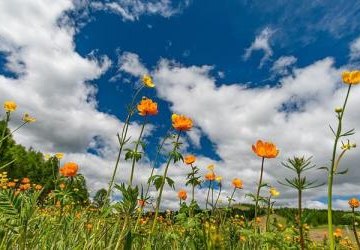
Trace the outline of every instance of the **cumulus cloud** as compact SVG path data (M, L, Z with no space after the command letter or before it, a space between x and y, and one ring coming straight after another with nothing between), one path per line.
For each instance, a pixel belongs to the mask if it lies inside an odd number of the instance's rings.
M359 37L350 44L350 60L355 60L360 59L360 37Z
M156 14L165 17L170 17L176 14L180 13L189 5L189 1L182 1L176 6L169 0L144 1L140 0L117 0L115 1L103 1L105 2L96 1L91 3L91 7L97 10L105 10L110 11L119 15L126 21L135 21L139 19L141 15L152 15Z
M113 167L116 153L118 148L116 134L121 127L123 123L113 115L97 111L98 104L95 96L97 89L90 82L100 77L109 67L112 62L105 56L95 57L91 55L84 57L75 52L73 26L60 21L66 11L70 10L74 7L71 1L67 0L51 1L30 1L26 2L14 0L15 1L1 1L0 6L0 22L7 25L0 25L1 52L5 52L6 67L16 74L16 78L0 75L0 102L7 100L15 100L20 108L14 114L10 125L11 129L18 125L22 113L28 112L37 118L37 122L25 127L15 134L15 139L20 143L28 147L32 147L43 152L65 152L65 160L79 161L81 168L81 172L86 175L91 192L98 187L106 185ZM130 134L135 136L140 130L140 126L134 123L130 128ZM91 148L98 151L96 156L87 152ZM124 179L123 175L118 179Z
M279 58L273 63L273 65L270 70L272 72L277 75L285 75L289 74L290 68L292 66L297 62L297 58L293 56L283 56Z
M270 45L270 40L273 34L274 34L274 30L268 27L265 27L261 32L255 39L251 45L250 46L250 47L245 50L244 59L244 60L248 60L254 51L258 50L262 50L264 53L264 55L261 60L259 66L260 69L266 61L271 57L273 53L272 49Z
M215 79L212 75L212 66L193 66L187 67L175 62L164 59L160 60L157 67L152 73L157 83L157 92L160 97L170 102L172 111L185 114L193 118L195 123L214 145L217 153L220 157L221 161L215 161L199 155L199 165L202 170L202 174L206 172L205 167L211 163L216 163L216 173L224 177L224 191L223 200L231 191L230 179L237 177L244 179L244 191L236 197L237 201L244 202L244 193L254 192L260 168L260 160L251 151L251 145L258 139L271 140L277 144L281 152L277 159L266 161L265 174L265 182L278 187L283 194L276 204L281 205L288 205L294 204L296 195L294 191L281 187L277 181L291 174L279 164L291 156L313 156L313 161L318 167L328 165L333 141L328 126L328 122L335 126L336 120L333 108L342 104L346 89L340 81L340 69L335 67L333 58L325 58L306 67L294 70L293 75L281 78L276 87L248 88L245 84L238 83L223 85L215 84ZM348 167L351 175L341 176L336 176L334 191L336 195L357 195L355 190L359 190L357 167L356 163L359 159L358 149L354 149L345 159L343 168ZM360 88L354 88L351 94L345 122L347 128L356 127L360 122L360 117L355 110L360 101L357 97L360 93ZM305 205L321 208L325 205L317 200L326 196L326 186L312 190L307 190L305 197ZM327 173L316 169L310 174L310 179L317 180L319 184L326 182ZM174 166L174 176L180 180L180 175L185 176L186 170ZM175 194L169 190L164 195L166 200L172 200ZM344 208L343 203L335 203L336 208ZM355 135L353 141L359 141L359 135ZM199 190L199 195L204 190Z

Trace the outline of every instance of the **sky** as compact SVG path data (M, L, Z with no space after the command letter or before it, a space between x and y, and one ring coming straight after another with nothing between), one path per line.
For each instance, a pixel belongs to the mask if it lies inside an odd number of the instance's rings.
M171 125L170 117L172 113L185 114L194 120L194 128L183 137L182 154L195 154L200 172L204 176L208 164L215 164L215 173L222 176L224 190L220 200L225 204L232 191L231 180L236 176L244 181L244 189L236 193L236 202L249 202L244 195L255 190L259 175L261 161L250 148L258 139L275 142L280 151L279 157L265 161L264 181L278 188L281 193L276 202L277 206L295 206L297 193L277 183L292 174L280 164L293 156L312 157L312 162L320 167L329 165L334 140L328 125L336 126L335 108L342 104L347 88L341 82L341 71L358 69L360 65L360 2L355 0L293 1L230 0L221 2L213 0L159 0L155 1L133 0L106 0L100 1L78 0L36 0L32 1L6 0L0 2L0 102L15 100L19 107L10 124L13 129L19 124L22 114L28 112L37 118L37 122L22 129L14 135L17 142L45 153L65 152L64 161L76 161L92 195L100 188L106 188L114 167L118 148L116 133L120 132L126 115L126 108L144 73L153 76L156 88L143 90L140 95L150 97L159 104L159 115L149 118L149 124L145 127L146 155L138 164L135 173L135 184L144 186L150 173L156 147ZM360 185L359 178L360 148L347 152L340 169L349 169L348 174L334 177L334 209L347 209L347 199L359 196ZM181 162L170 165L169 176L176 180L175 190L165 187L162 209L178 207L177 191L185 186L185 178L190 169ZM360 119L360 87L354 87L351 92L348 107L345 114L345 129L359 129ZM326 208L326 186L305 192L304 206L314 208ZM130 138L138 138L143 117L135 114L129 129ZM130 163L122 159L116 182L127 182L130 172ZM315 168L309 175L309 179L322 183L326 182L327 173ZM203 207L207 189L196 189L196 196ZM160 175L164 170L164 162L160 161L155 172ZM353 142L360 142L358 133L349 138ZM157 192L152 189L151 195L156 198Z

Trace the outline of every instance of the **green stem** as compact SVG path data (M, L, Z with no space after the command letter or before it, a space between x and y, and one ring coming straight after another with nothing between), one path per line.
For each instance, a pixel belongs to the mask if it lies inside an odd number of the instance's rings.
M219 192L214 206L214 210L217 206L217 204L219 200L222 190L222 186L220 182L219 185L220 187Z
M195 188L195 183L193 183L192 186L192 204L194 201L194 194L195 190L194 192ZM195 178L195 169L191 163L192 173L192 178Z
M210 179L209 183L210 181L207 195L206 202L206 209L207 209L209 197L210 192L210 188L212 184L212 182Z
M122 129L121 138L119 138L119 135L118 135L120 146L117 157L114 169L109 185L105 201L108 201L112 188L117 171L119 165L120 159L122 153L123 147L126 142L126 138L128 130L130 120L134 112L134 106L135 100L138 95L144 86L141 86L136 92L132 99L132 101L129 107L129 109L128 114Z
M4 133L2 136L2 139L0 141L0 148L2 143L6 138L7 138L9 137L22 127L29 122L23 122L22 124L8 134L4 137Z
M132 186L133 178L134 174L135 164L137 160L136 159L136 155L134 154L137 154L138 147L140 143L142 135L143 134L146 123L146 116L142 125L142 126L140 134L135 146L133 158L132 165L131 174L130 178L129 185Z
M229 200L228 204L228 208L230 208L231 203L236 190L236 187L235 187Z
M162 180L157 201L155 210L155 214L153 223L151 231L149 235L149 240L150 238L151 234L152 236L157 223L157 217L159 212L161 201L163 190L165 183L169 166L172 159L173 159L172 155L170 155L166 165ZM178 146L178 142L180 138L181 131L179 131L173 150L175 150Z
M266 224L265 229L266 227L266 232L270 231L269 230L269 222L270 218L271 202L271 194L268 199L268 203L267 206L268 204L267 211Z
M358 235L356 230L355 219L355 209L356 208L352 207L353 218L352 225L354 235L358 248L359 250L360 248L360 243Z
M342 128L342 121L346 106L349 95L351 88L351 83L348 88L348 89L341 113L338 116L338 125L337 132L335 138L332 156L331 164L331 169L329 170L328 181L328 230L330 246L330 250L335 250L335 244L333 232L332 213L332 191L333 181L335 169L337 163L335 161L337 149L338 142L341 136Z
M255 232L257 232L256 219L257 219L258 209L258 204L260 192L261 187L262 183L263 174L264 164L264 159L266 158L262 157L261 171L258 185L256 197L255 208L255 215L254 213L255 219L254 217L255 221L255 224L254 229L255 227Z
M298 213L299 225L300 243L301 249L303 250L305 249L305 245L303 229L302 216L302 191L300 188L298 191ZM299 176L299 181L300 179L300 174Z
M0 146L0 150L1 148L5 134L7 129L8 123L10 119L10 112L6 112L5 126L4 126L1 137Z

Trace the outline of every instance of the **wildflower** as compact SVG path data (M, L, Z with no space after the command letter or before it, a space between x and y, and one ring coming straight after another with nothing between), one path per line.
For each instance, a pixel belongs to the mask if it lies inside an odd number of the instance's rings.
M16 183L14 182L8 182L7 185L9 188L14 188L16 185Z
M51 157L51 155L47 153L48 154L44 154L44 158L45 160L49 160Z
M138 112L139 110L139 115L143 116L152 115L156 115L158 112L158 107L157 103L152 101L152 100L145 97L144 97L137 106Z
M353 198L349 200L348 203L351 209L352 208L358 208L360 205L360 203L358 199L357 198Z
M26 184L30 183L30 179L26 177L24 178L23 178L21 182L22 184Z
M215 180L220 183L222 181L223 177L221 176L216 176Z
M180 191L178 193L178 198L182 200L186 200L187 198L187 193L184 189L180 189Z
M336 107L338 108L335 108L335 112L338 113L340 113L344 110L340 107Z
M358 70L354 70L356 71L344 71L342 74L342 79L345 84L359 84L360 82L360 71Z
M213 164L212 164L208 166L207 165L207 169L210 171L214 171L214 167L215 168Z
M234 188L242 189L243 188L243 184L242 180L241 180L238 178L234 178L232 181L232 186L233 184Z
M280 193L275 187L271 187L269 191L271 195L271 196L276 197L280 195Z
M66 162L62 168L60 168L60 174L66 177L72 177L76 175L78 170L78 165L76 163L72 162L67 162L67 164Z
M64 153L60 152L56 152L58 153L55 153L55 157L59 160L60 160L64 157Z
M30 189L31 187L30 183L26 183L28 184L21 184L19 187L19 189L24 191Z
M205 179L209 181L214 181L216 177L215 174L216 173L210 172L205 175Z
M77 188L72 189L75 191L73 192L78 192L80 190Z
M196 161L196 157L193 155L187 155L186 157L185 155L184 162L188 165L192 164Z
M146 203L144 199L140 199L138 200L138 204L140 207L144 207Z
M337 238L341 238L342 236L342 230L340 228L336 228L335 232L332 234Z
M65 184L63 183L62 182L59 186L60 189L63 190L65 189Z
M193 126L193 123L191 119L183 115L173 114L171 117L172 123L172 125L176 130L181 131L186 131L190 130Z
M31 123L36 121L36 118L35 118L31 116L27 113L26 112L23 116L22 121L23 119L23 122L27 123Z
M143 84L147 87L152 88L156 87L155 86L155 84L154 84L152 79L150 75L145 74L142 79Z
M4 108L6 112L12 112L16 110L17 106L17 104L15 102L11 101L5 101L4 104Z
M8 187L4 185L5 186L2 186L3 189L7 189Z
M86 229L89 230L90 230L94 227L93 226L91 223L87 223L86 225Z
M260 157L267 158L274 158L278 156L279 152L279 151L276 146L276 145L270 142L264 142L260 140L258 140L255 145L252 145L252 148L255 154L256 154Z

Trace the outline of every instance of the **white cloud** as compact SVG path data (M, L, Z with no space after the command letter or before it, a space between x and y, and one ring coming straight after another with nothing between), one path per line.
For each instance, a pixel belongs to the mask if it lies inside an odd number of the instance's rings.
M79 161L81 172L85 174L91 191L98 186L104 186L110 178L110 174L113 168L118 146L116 135L123 123L112 115L97 111L97 101L95 96L97 89L89 82L97 79L107 70L111 63L105 55L95 59L94 55L84 58L75 51L74 38L74 30L72 25L57 21L63 17L64 12L71 10L74 6L70 0L62 0L26 1L0 1L0 22L7 25L0 25L1 51L6 51L7 67L19 75L14 79L0 74L0 104L6 100L15 100L18 104L19 108L13 115L10 127L13 128L18 125L22 113L28 112L37 118L37 122L25 127L15 134L15 139L20 143L28 147L32 147L43 152L52 152L62 151L66 154L65 160ZM99 155L91 155L86 151L95 145L100 146ZM132 124L129 133L133 135L138 134L140 127L136 124ZM125 180L127 176L122 175L118 180ZM146 133L152 128L148 127ZM127 173L128 169L121 172Z
M340 82L341 69L335 68L333 58L326 58L303 68L294 70L293 75L282 78L276 87L248 88L243 84L215 85L215 78L211 76L212 67L206 66L196 66L186 67L174 62L164 59L160 60L157 68L152 73L157 84L158 95L171 103L171 111L185 114L193 118L195 123L215 146L215 150L222 160L216 161L199 156L199 164L204 174L206 165L212 162L216 165L216 172L224 178L224 188L225 194L231 192L230 180L236 176L244 179L245 190L241 193L254 192L260 169L260 160L251 152L251 146L258 139L271 140L277 144L281 152L278 158L265 161L265 181L278 187L282 193L277 205L292 204L296 201L296 192L282 187L277 181L291 174L281 166L281 162L294 155L314 156L313 161L319 167L328 164L331 152L333 140L327 124L337 125L333 108L342 104L346 89ZM334 195L356 195L356 190L360 188L357 180L360 176L356 170L356 162L360 161L357 148L346 156L341 168L349 167L350 176L335 176ZM360 95L360 88L353 88L345 118L346 129L356 127L360 124L360 116L355 108L360 104L360 99L355 97ZM316 189L307 191L304 200L306 206L325 207L318 199L326 196L326 185ZM309 178L320 183L326 182L327 174L323 171L315 170L311 172ZM174 194L170 192L164 195L166 200L171 200ZM359 134L352 137L355 142L360 140ZM335 208L344 208L343 204L337 204ZM178 172L173 175L180 178ZM184 176L186 172L180 172ZM244 201L243 195L240 201Z
M248 60L254 51L258 50L262 50L264 53L264 55L261 60L259 66L260 69L266 61L272 56L273 52L270 45L270 40L273 34L274 34L274 30L268 27L265 27L261 32L255 39L251 45L250 47L245 50L244 59L244 60Z
M135 76L140 77L149 72L141 62L138 55L133 53L128 52L124 52L119 58L118 64L121 71L124 71Z
M271 69L270 69L274 74L283 75L287 75L289 72L289 68L294 64L297 62L297 58L293 56L283 56L279 58L273 63L273 65Z
M143 1L141 0L117 0L113 1L107 1L103 2L97 1L90 4L94 9L101 10L107 10L122 16L123 20L128 21L135 21L139 19L141 15L160 15L164 17L170 17L176 14L180 13L189 5L190 1L182 1L178 6L174 7L172 2L169 0Z
M360 59L360 37L359 37L350 44L350 60L355 60Z

